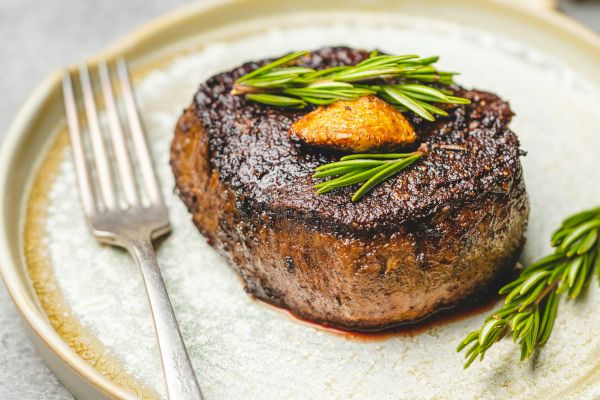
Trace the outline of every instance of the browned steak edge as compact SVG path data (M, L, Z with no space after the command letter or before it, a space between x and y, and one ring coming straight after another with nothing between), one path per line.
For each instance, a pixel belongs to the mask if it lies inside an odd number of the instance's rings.
M377 329L401 322L419 319L442 307L453 305L491 282L514 265L524 242L523 234L526 224L529 206L522 177L517 177L508 193L498 196L485 196L458 209L444 209L417 224L409 224L392 233L379 232L367 240L328 233L283 217L278 219L268 214L240 215L238 194L220 180L219 173L211 167L208 155L209 139L193 106L183 114L177 125L171 151L171 163L180 196L193 216L193 221L209 242L235 266L244 280L246 290L259 298L287 308L302 317L327 324L352 329Z

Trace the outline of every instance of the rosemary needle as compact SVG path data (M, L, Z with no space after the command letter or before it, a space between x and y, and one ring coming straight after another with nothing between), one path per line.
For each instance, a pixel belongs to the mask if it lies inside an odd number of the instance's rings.
M390 178L409 166L417 160L423 155L419 153L412 156L396 162L379 172L374 175L368 180L356 191L352 197L352 201L357 201L365 194L377 185Z

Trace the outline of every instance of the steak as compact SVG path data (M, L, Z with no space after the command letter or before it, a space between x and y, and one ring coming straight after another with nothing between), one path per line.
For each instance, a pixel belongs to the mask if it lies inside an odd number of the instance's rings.
M247 292L258 298L290 310L301 317L332 326L358 330L374 330L421 319L440 309L450 307L487 288L513 267L522 249L529 208L522 172L518 138L507 126L513 115L509 105L494 94L452 86L456 95L470 99L472 104L455 106L447 110L449 115L430 122L412 114L406 115L419 136L415 148L424 143L430 152L406 170L376 187L358 202L350 201L356 187L341 188L323 195L316 195L311 176L317 166L338 160L342 153L309 147L290 139L287 132L291 124L312 109L292 110L262 105L229 93L236 79L272 60L249 63L212 77L201 85L191 104L177 123L171 150L171 163L179 194L193 217L194 223L210 244L229 260L243 278ZM368 56L369 52L343 47L319 49L301 59L301 65L317 69L360 62Z

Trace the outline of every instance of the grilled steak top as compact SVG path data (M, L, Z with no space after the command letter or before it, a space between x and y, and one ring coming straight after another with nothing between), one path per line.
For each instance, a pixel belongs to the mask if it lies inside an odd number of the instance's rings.
M509 105L493 94L453 87L457 94L472 99L472 104L449 109L449 116L433 123L408 115L420 139L410 150L424 142L431 152L395 177L378 186L356 203L351 202L352 188L339 189L323 195L316 195L311 176L318 165L336 160L342 153L306 146L289 138L288 131L292 122L311 110L294 111L262 105L229 95L234 80L268 61L247 64L211 78L201 86L192 104L178 120L171 149L171 163L181 198L193 216L193 221L211 245L230 260L244 281L246 291L263 300L288 308L300 316L326 324L354 329L378 329L401 322L414 321L442 308L454 305L476 292L484 289L513 266L522 248L529 207L519 159L519 145L516 136L506 127L512 116ZM316 51L304 59L305 65L317 68L356 63L366 58L368 53L347 48L327 48Z
M378 186L356 203L350 200L356 187L341 188L319 196L312 187L316 182L310 177L317 166L337 160L343 153L308 147L288 138L288 130L294 121L312 109L290 110L262 105L229 93L236 79L271 60L245 64L228 72L216 75L201 85L194 99L194 109L206 132L209 142L209 157L211 168L218 171L220 180L236 192L240 211L249 215L294 219L331 232L349 232L356 235L366 235L376 231L396 231L404 224L416 223L441 211L449 211L490 196L504 196L522 176L518 138L507 126L513 114L507 102L490 93L453 87L456 94L472 101L471 105L459 105L448 109L449 117L439 117L433 123L412 114L408 116L419 137L415 147L422 143L428 145L429 154L398 175ZM302 58L302 65L319 69L332 66L355 64L368 57L368 52L347 48L322 48Z

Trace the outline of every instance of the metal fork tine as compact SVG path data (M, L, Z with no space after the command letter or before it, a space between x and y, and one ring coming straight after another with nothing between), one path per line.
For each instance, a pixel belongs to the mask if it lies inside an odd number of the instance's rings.
M116 207L116 200L111 170L104 142L101 131L94 98L88 71L87 66L83 65L79 68L80 74L80 78L84 100L84 103L89 130L93 153L99 179L100 189L104 203L107 209L112 209Z
M123 130L120 123L111 83L108 65L104 61L99 64L99 74L110 128L112 140L120 177L122 181L122 185L126 199L131 206L136 206L140 202L138 193L136 189L135 177L129 156L126 141Z
M162 205L163 201L159 190L157 181L145 136L143 131L137 110L133 93L128 74L127 66L123 58L117 59L117 69L121 84L122 92L129 123L131 135L136 154L140 164L140 168L143 180L150 199L153 205L157 204Z
M70 71L63 76L63 97L65 106L70 139L72 152L75 165L77 178L80 191L80 196L85 213L89 216L93 216L96 212L95 196L87 163L85 158L85 154L79 124L77 110L73 90L72 82L70 76Z

